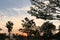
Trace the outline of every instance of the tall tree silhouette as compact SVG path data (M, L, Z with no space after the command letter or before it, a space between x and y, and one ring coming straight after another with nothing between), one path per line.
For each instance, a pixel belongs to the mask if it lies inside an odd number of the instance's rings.
M7 30L8 28L9 36L9 40L10 38L10 31L11 33L13 26L12 28L13 24L11 21L8 21L6 24Z
M60 12L59 14L60 10L57 8L60 8L60 1L58 0L48 0L46 3L46 0L42 1L44 0L31 0L31 4L34 5L29 9L31 10L27 12L30 14L31 14L31 15L36 17L37 18L44 19L45 20L49 19L47 20L60 20L60 14L59 16ZM59 12L56 12L57 11Z

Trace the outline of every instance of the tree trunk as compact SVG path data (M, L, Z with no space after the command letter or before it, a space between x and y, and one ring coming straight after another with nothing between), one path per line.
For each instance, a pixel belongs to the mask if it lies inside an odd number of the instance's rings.
M11 33L9 31L9 40L10 40L10 35Z

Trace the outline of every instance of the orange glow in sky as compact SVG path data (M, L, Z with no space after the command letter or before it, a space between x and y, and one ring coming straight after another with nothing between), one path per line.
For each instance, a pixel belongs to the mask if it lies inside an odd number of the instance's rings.
M3 20L0 21L0 28L2 28L2 32L1 30L0 33L8 33L7 28L4 26L6 26L6 22L10 20L11 21L14 23L12 33L16 33L15 34L17 33L21 35L27 36L27 33L19 32L19 29L22 28L21 22L22 24L21 20L22 20L26 17L28 17L30 19L34 19L34 21L35 21L37 26L41 26L45 21L40 19L36 19L36 18L29 15L22 15L24 16L20 15L22 16L12 17L6 17L6 15L3 19L2 17ZM56 23L57 29L58 27L58 26L60 23L59 21L53 21L55 25Z

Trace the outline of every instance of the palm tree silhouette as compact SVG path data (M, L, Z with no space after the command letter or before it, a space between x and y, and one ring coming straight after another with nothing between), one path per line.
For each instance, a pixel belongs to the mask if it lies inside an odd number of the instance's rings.
M7 30L8 28L9 36L9 40L10 40L10 33L11 35L10 31L11 33L13 26L12 28L13 24L11 21L8 21L6 24Z

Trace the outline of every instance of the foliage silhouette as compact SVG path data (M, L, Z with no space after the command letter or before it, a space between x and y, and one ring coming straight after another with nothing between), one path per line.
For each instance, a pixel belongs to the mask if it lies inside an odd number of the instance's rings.
M47 20L48 19L48 20L60 20L60 15L59 15L60 13L57 13L60 12L60 10L58 9L57 8L60 8L60 1L59 0L48 0L49 3L45 3L39 0L31 0L31 2L33 6L30 8L30 11L27 12L33 16L35 16L36 18L40 18L41 19ZM57 15L55 15L56 13ZM55 11L58 11L58 12ZM56 7L58 7L56 8ZM55 16L54 15L55 15Z
M22 22L22 26L28 29L29 28L36 26L35 22L32 20L34 19L30 20L26 17L25 20L22 20L23 24Z
M53 23L49 23L49 21L48 21L44 23L43 23L41 27L41 30L47 32L45 31L54 30L56 29L56 27Z
M0 40L5 40L6 36L6 34L4 33L0 33Z
M49 37L53 36L52 30L56 30L56 26L52 23L48 23L50 22L48 21L44 23L43 23L41 27L41 31L44 32L44 37Z
M35 36L39 36L39 30L38 32L39 27L38 30L36 24L33 19L31 20L29 20L26 16L24 20L21 21L23 22L22 25L25 31L26 32L27 30L28 35L31 36L32 36L32 34ZM23 30L23 29L19 29L19 31Z
M10 33L11 35L10 31L11 33L13 26L12 28L13 24L11 21L8 21L6 24L7 30L8 28L9 36L9 40L10 40Z

